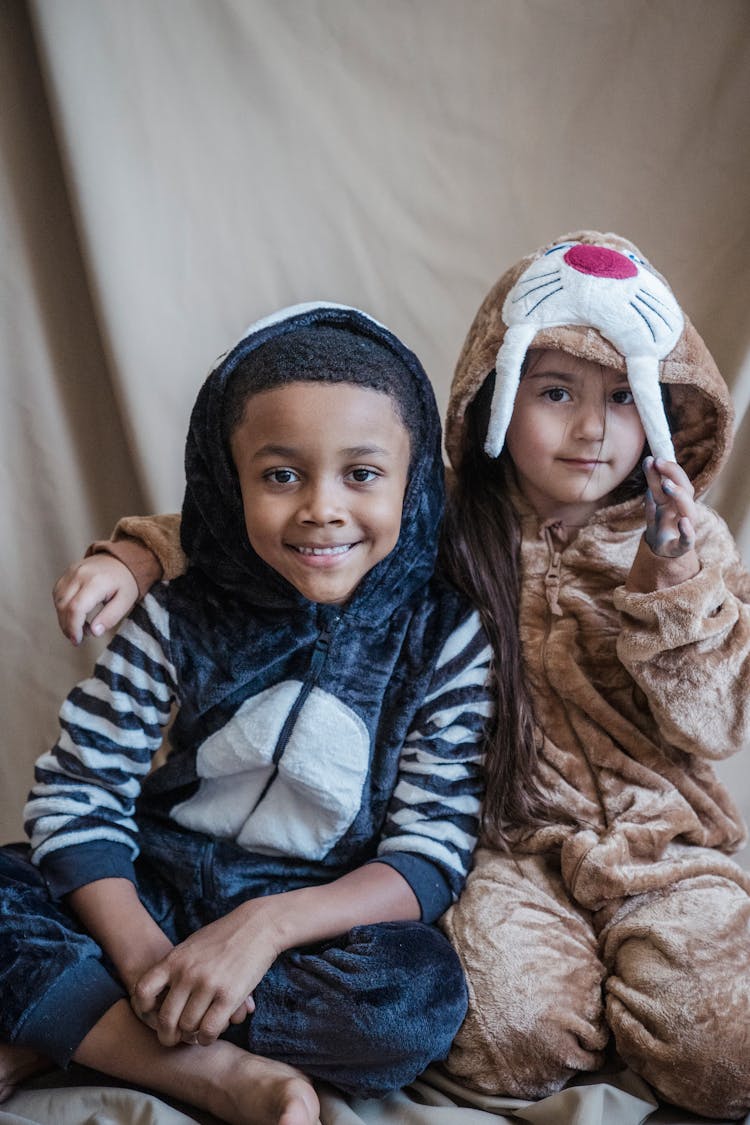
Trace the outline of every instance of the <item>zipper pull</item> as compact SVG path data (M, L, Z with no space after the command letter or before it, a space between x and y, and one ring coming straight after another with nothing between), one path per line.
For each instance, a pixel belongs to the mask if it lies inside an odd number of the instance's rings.
M329 624L322 629L317 638L314 645L310 665L310 669L313 679L316 679L321 669L326 657L329 647L332 634L340 619L339 617L334 617Z
M554 551L551 561L544 578L545 589L546 597L551 613L556 616L563 616L563 612L559 605L560 572L561 568L561 553Z

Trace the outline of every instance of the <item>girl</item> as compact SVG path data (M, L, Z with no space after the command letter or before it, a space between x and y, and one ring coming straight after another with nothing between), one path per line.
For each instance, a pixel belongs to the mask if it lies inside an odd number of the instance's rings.
M482 304L459 358L447 418L446 443L455 473L443 547L444 564L481 610L495 653L499 714L482 846L467 886L442 923L462 961L469 985L469 1010L446 1064L456 1078L483 1091L532 1099L557 1091L574 1073L599 1069L609 1045L665 1099L711 1117L739 1117L750 1108L750 905L748 876L726 857L745 840L741 816L709 763L739 749L750 737L747 679L750 649L750 582L724 523L696 499L713 481L730 448L730 396L705 346L665 283L632 244L616 236L587 232L564 237L523 259L502 276ZM112 557L96 555L68 572L56 589L61 627L76 642L96 601L113 598L91 621L94 632L109 626L136 589L134 578ZM149 541L173 572L181 566L166 525L131 520L124 529ZM144 586L155 573L148 554L127 538L108 548L128 557Z
M615 236L586 233L563 238L518 263L500 279L482 304L458 360L445 435L456 477L447 541L454 572L479 606L496 646L501 631L508 658L524 670L507 688L500 712L518 715L511 755L537 764L528 802L504 810L512 854L482 847L462 898L443 920L469 979L470 1009L447 1062L451 1074L483 1090L537 1098L559 1089L573 1073L598 1069L610 1039L618 1054L667 1100L711 1117L738 1117L750 1107L750 881L726 856L744 841L742 818L709 763L740 749L749 739L750 585L727 529L713 512L693 499L712 482L729 449L731 414L728 392L702 341L664 283L633 245Z

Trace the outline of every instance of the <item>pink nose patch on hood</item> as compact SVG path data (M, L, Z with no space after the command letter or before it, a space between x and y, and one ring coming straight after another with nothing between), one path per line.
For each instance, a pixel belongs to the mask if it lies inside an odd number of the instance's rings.
M571 247L564 255L564 261L571 267L581 273L603 278L616 279L627 279L637 276L638 268L634 261L622 254L612 249L606 247L586 244L579 244Z

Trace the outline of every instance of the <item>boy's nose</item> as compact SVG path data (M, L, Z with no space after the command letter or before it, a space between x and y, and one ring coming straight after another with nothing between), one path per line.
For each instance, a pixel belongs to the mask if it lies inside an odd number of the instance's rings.
M330 524L341 524L345 522L346 514L337 489L327 485L311 486L305 495L298 511L298 520L303 523L319 526Z

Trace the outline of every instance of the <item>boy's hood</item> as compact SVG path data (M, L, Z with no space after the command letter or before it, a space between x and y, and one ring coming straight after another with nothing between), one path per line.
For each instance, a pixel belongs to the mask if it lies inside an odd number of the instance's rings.
M454 375L446 421L446 447L453 466L458 469L462 448L465 412L489 374L496 370L496 390L489 438L487 453L498 456L513 403L520 365L528 348L555 348L627 373L652 450L669 458L673 444L675 457L691 479L698 494L704 492L716 476L731 448L733 412L728 389L701 337L676 302L666 282L633 244L616 234L587 231L565 235L516 263L499 279L483 301L466 338ZM663 415L657 381L670 387L671 441ZM577 294L569 298L564 286L569 277Z
M222 408L225 388L238 363L257 347L289 331L321 325L342 328L375 340L395 353L415 383L422 411L422 447L412 451L411 476L405 493L400 536L395 549L365 576L349 604L348 613L363 616L401 603L429 579L435 566L438 532L444 504L444 472L441 453L441 428L433 389L417 357L383 326L359 310L343 305L316 302L286 308L253 324L233 348L220 357L201 388L191 415L185 455L186 486L182 512L181 543L191 565L216 585L259 606L274 608L314 608L303 596L255 553L247 538L239 483L228 447L222 437Z

